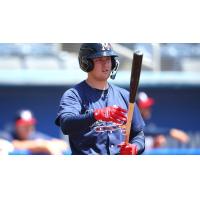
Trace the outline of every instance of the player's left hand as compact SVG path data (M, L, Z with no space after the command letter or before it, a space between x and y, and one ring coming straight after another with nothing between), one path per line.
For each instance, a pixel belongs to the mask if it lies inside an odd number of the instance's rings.
M136 145L128 143L127 145L125 142L122 143L117 146L120 148L120 155L137 155L137 149Z

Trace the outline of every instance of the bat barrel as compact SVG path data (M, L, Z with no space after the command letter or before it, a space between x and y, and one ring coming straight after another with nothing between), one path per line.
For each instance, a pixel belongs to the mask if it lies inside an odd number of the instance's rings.
M143 53L140 51L136 51L135 53L134 51L133 58L132 69L131 73L130 86L130 96L129 101L130 103L134 103L135 101L137 90L139 82L141 69L142 63Z

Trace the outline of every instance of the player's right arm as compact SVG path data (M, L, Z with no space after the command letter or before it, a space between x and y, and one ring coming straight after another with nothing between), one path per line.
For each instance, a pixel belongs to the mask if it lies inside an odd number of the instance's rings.
M95 121L100 120L104 121L109 122L121 123L121 121L126 121L126 110L116 106L111 106L103 108L91 110L86 113L82 113L82 101L75 89L71 89L66 92L65 93L62 98L60 104L58 115L56 119L56 124L61 127L63 133L68 135L69 134L73 132L75 132L79 133L84 131L89 131L89 128Z
M81 131L88 130L91 125L96 121L94 117L94 115L92 111L82 114L82 102L76 90L72 89L68 89L64 94L61 99L59 109L55 123L56 123L56 125L60 126L63 133L64 134L69 135L71 132L75 132L79 133Z

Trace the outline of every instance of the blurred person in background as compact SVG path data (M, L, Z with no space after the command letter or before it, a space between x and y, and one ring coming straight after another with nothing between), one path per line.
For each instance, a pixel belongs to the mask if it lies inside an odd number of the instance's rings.
M137 103L140 110L142 116L144 120L146 125L144 129L145 134L146 138L146 149L159 148L166 147L167 145L167 141L166 136L168 135L173 138L181 142L182 143L188 143L190 138L189 137L186 132L183 131L175 128L166 128L160 127L155 124L151 121L152 113L152 106L154 105L155 101L154 99L150 97L144 92L139 92L137 96Z
M8 140L2 139L0 137L0 155L8 154L8 153L13 151L14 149L14 148L11 142L7 141ZM0 136L4 133L1 129L0 131Z
M10 150L21 151L25 150L29 152L31 153L29 154L44 154L57 155L61 154L68 149L68 147L66 143L62 140L53 138L40 132L36 131L35 124L36 126L36 120L33 114L30 110L21 110L16 113L12 129L10 132L5 131L0 134L1 141L6 141L11 143L13 147L13 150L10 146Z

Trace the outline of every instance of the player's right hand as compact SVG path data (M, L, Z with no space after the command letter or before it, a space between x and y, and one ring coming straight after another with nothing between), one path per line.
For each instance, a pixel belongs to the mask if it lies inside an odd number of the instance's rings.
M127 111L127 110L120 108L122 107L114 106L108 106L110 107L106 107L101 109L96 109L94 112L94 116L96 120L100 120L108 122L113 122L118 124L122 124L126 123L127 119L126 115Z

